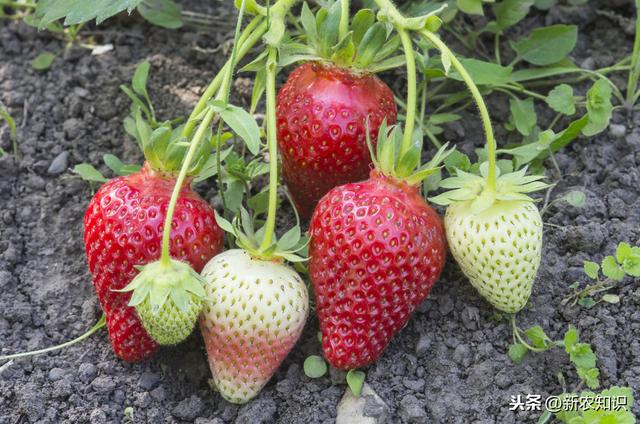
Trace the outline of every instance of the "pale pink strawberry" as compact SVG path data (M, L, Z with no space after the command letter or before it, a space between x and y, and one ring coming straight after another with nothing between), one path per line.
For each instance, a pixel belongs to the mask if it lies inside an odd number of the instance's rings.
M245 250L236 249L226 251L212 259L201 272L206 282L205 289L207 294L200 320L200 327L205 343L214 383L223 397L232 403L245 403L258 394L268 381L297 341L303 329L308 313L308 294L305 284L294 270L277 260L268 261L254 258Z

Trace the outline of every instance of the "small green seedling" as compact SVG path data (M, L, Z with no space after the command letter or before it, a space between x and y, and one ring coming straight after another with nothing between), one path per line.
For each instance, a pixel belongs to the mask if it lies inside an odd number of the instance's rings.
M346 380L349 387L353 394L358 397L361 395L366 375L363 371L357 370L350 370L346 376Z
M620 300L619 296L613 294L607 293L596 299L595 297L601 293L606 292L618 286L618 283L623 280L626 275L635 278L640 277L640 247L633 247L629 244L625 242L621 242L617 247L615 256L607 256L602 260L600 264L590 261L585 261L583 266L585 274L594 282L584 287L580 288L580 283L575 282L569 286L572 291L562 302L564 305L568 304L572 306L578 304L581 306L589 309L602 302L609 303L618 303ZM604 277L602 279L601 272Z

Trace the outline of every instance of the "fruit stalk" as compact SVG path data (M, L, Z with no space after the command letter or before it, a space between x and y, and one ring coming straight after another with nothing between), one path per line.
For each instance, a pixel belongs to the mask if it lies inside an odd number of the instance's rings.
M276 110L276 80L277 50L273 47L269 47L268 59L266 67L266 114L267 138L269 153L269 191L268 210L264 236L260 248L264 252L272 243L275 226L277 199L278 174L277 153L277 133Z
M169 243L170 239L171 225L176 204L190 165L193 157L212 120L214 113L213 109L209 109L202 121L190 145L174 187L168 208L163 230L161 259L162 263L168 266L170 265Z
M452 65L458 72L470 91L478 107L485 132L487 152L489 165L486 190L490 192L495 192L497 175L496 174L496 143L490 118L488 110L480 92L473 80L464 67L450 49L433 33L427 30L423 30L419 33L432 43L436 48L449 57Z
M637 99L636 92L638 80L640 77L640 0L635 0L636 12L635 36L631 61L631 67L630 69L627 87L626 106L633 109L634 103Z
M409 150L412 144L413 133L414 129L417 103L417 83L415 57L411 37L408 31L401 27L396 27L402 43L406 61L407 77L407 103L404 135L401 147L400 157Z

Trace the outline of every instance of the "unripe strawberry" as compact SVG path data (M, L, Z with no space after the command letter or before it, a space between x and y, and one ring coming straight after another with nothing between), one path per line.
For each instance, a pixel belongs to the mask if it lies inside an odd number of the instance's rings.
M232 403L245 403L255 396L269 380L298 339L304 327L308 312L308 294L306 286L294 270L278 261L256 259L243 249L234 249L222 253L212 259L201 272L206 282L206 298L200 320L200 327L205 343L214 383L223 397Z
M543 226L539 211L531 199L525 193L547 187L545 183L539 181L542 176L525 176L526 169L498 176L494 190L486 190L487 167L483 165L480 169L483 175L474 175L458 170L457 176L444 180L440 185L453 190L430 199L435 203L449 205L445 217L445 227L451 253L473 286L494 306L503 312L514 313L522 309L528 301L541 259Z
M192 331L202 307L202 300L205 295L203 286L205 281L188 264L170 259L166 263L160 260L142 267L141 271L122 292L134 291L128 306L135 306L138 315L147 333L158 343L162 345L176 345L188 337Z
M505 312L514 313L523 308L529 298L541 258L543 226L540 214L536 206L531 201L498 201L491 207L476 215L471 212L470 202L455 203L448 207L445 216L445 225L450 251L473 286L496 308Z

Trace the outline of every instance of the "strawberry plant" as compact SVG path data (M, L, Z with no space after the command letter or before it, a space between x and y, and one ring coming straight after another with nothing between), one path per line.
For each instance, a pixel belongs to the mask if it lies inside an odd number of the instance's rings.
M619 296L608 293L604 294L597 300L593 298L603 292L607 292L616 287L623 280L625 276L640 277L640 247L633 247L625 242L620 242L617 247L615 256L608 255L602 260L600 264L590 261L585 261L583 266L585 274L594 282L581 288L579 282L574 282L569 287L573 292L563 300L563 304L575 305L578 304L586 308L591 308L600 302L613 303L619 303ZM601 276L600 273L604 275L604 280Z

